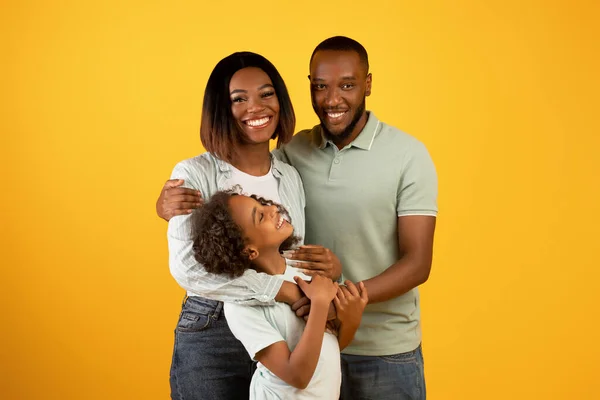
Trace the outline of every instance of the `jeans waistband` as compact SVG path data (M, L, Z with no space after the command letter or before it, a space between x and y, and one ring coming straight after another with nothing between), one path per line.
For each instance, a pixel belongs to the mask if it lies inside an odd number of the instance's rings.
M198 296L186 296L183 301L182 308L183 309L196 312L200 314L208 315L214 318L218 318L221 314L223 309L223 303L219 301L208 299Z

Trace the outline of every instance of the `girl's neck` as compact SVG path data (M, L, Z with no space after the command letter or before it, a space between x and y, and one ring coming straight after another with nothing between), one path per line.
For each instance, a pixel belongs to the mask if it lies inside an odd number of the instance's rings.
M233 166L241 171L254 176L264 176L270 171L271 165L271 158L269 148L269 143L260 143L262 144L244 145L238 145L237 154L234 158L231 163Z
M286 268L286 264L285 260L278 251L274 251L267 254L262 253L253 263L256 270L271 275L277 275L285 273Z

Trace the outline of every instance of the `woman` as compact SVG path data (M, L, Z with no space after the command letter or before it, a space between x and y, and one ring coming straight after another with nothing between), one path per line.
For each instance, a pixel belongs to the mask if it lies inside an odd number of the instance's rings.
M277 146L290 140L295 126L294 112L284 81L274 66L262 56L247 52L233 53L219 62L210 75L204 95L201 128L201 141L208 153L177 163L170 178L183 180L187 188L196 190L203 199L209 199L215 192L240 185L246 193L253 193L272 199L286 207L296 224L298 236L304 237L304 193L300 177L294 168L279 161L269 154L270 139L277 139ZM175 342L170 377L172 399L248 399L252 363L242 345L232 334L223 313L223 302L251 305L260 304L273 304L274 300L292 303L300 299L300 292L295 284L285 281L280 277L249 270L236 279L208 273L194 257L191 211L170 219L168 230L170 273L187 292L175 333ZM168 201L180 202L190 200L189 190L174 188ZM339 260L335 259L337 275L335 279L339 276ZM197 206L197 198L192 196L193 206Z

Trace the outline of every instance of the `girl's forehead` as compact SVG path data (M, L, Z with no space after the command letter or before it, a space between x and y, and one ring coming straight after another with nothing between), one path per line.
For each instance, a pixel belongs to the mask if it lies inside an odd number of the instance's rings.
M253 215L255 215L257 209L262 205L254 199L247 196L241 195L237 195L231 197L229 201L229 205L231 212L232 217L239 225L252 224L253 222Z

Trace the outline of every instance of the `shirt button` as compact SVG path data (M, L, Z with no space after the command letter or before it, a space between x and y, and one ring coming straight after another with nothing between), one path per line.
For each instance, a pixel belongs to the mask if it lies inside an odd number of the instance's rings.
M337 164L341 163L340 162L340 160L336 158L335 160L334 158L334 163Z

